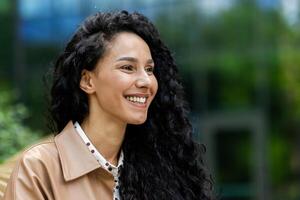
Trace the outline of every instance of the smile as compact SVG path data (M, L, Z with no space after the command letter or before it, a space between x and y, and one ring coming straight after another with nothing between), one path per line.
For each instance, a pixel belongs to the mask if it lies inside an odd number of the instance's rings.
M148 98L144 97L131 96L127 96L126 99L131 102L139 104L145 104L146 103L146 99Z

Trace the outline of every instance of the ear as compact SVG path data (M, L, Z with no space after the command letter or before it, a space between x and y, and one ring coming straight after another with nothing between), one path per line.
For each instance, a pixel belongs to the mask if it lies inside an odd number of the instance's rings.
M92 94L95 90L93 83L93 79L92 72L85 69L84 68L81 74L80 87L82 90L88 94Z

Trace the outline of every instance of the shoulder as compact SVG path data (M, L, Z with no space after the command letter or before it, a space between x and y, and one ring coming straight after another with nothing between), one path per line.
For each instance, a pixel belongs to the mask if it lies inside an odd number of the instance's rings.
M42 192L45 188L49 188L48 177L56 175L53 173L59 173L60 163L59 164L58 154L55 143L53 142L53 138L49 141L41 142L30 147L23 152L20 156L14 168L7 186L5 194L3 199L43 199L43 192Z
M46 141L35 144L25 150L22 154L20 158L20 161L25 162L34 162L32 163L39 162L48 163L52 161L54 159L55 161L58 157L58 152L55 144L52 138L50 141Z
M27 172L36 173L42 172L39 170L44 170L52 167L58 165L59 160L58 156L58 152L55 144L52 138L50 141L47 141L35 144L24 151L21 155L15 168L15 170L17 173L21 170L27 169L26 170Z
M49 140L37 143L33 145L26 149L25 150L22 155L22 157L26 158L29 157L44 158L44 156L50 156L56 153L57 153L56 145L55 144L53 138L52 138Z

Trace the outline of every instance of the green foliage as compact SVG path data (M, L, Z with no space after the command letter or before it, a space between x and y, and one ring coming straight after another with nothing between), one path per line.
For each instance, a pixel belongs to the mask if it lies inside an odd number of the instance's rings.
M24 125L24 121L29 115L29 113L25 106L19 103L15 103L11 93L9 92L0 92L0 140L0 163L17 152L21 150L21 149L37 140L39 137L39 132L31 130L31 129Z
M282 85L286 94L287 104L288 102L289 106L286 106L286 111L289 116L294 118L298 121L300 117L300 89L299 91L300 85L300 77L299 79L300 70L299 66L300 60L299 54L300 52L299 48L290 47L286 47L281 49L282 53L280 55L281 67L281 71L283 75L281 78L282 84Z
M286 138L285 138L281 135L276 134L272 136L271 140L270 157L271 174L272 184L276 186L277 186L286 181L290 174L289 168L290 168L289 163L285 160L290 160L291 152L290 147L291 149L291 146L288 142Z
M278 199L290 199L299 195L294 188L299 188L299 182L292 183L293 178L298 180L299 169L292 172L291 163L300 162L290 155L298 155L298 151L294 150L299 144L300 98L300 47L300 30L299 25L291 27L278 9L264 9L251 0L238 1L229 9L218 13L213 17L204 16L195 4L189 9L178 9L175 13L179 13L174 21L174 15L164 12L157 23L163 38L175 53L175 57L178 61L181 72L186 78L185 84L191 104L192 111L200 114L213 111L222 112L222 110L243 110L262 109L270 124L265 124L269 130L267 134L267 166L272 188L274 192L278 187L287 190L287 183L291 184L291 194L278 190L275 195L282 194ZM216 161L222 165L218 168L219 179L224 182L243 181L239 178L254 170L257 164L253 161L254 150L252 138L244 138L240 140L235 135L230 137L224 136L217 145L221 150L217 155Z

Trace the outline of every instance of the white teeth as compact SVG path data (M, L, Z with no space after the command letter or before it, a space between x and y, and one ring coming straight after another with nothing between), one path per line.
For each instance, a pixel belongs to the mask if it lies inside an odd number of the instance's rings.
M142 97L130 96L131 97L127 96L126 99L133 102L143 104L146 102L146 97Z

